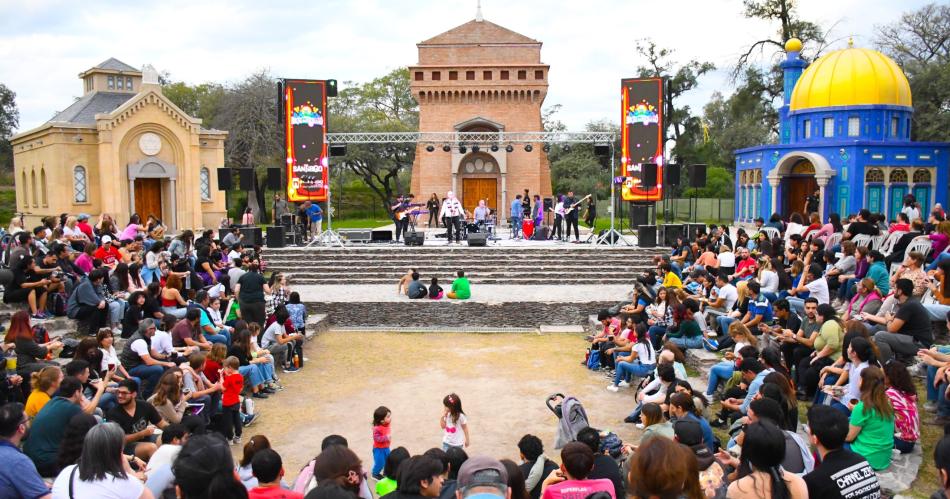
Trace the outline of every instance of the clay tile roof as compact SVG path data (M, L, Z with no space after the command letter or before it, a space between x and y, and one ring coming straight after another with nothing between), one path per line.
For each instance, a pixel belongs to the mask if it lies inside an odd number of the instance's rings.
M488 21L481 21L473 20L468 22L422 42L418 45L448 45L490 43L523 44L539 44L539 41L528 37Z
M139 72L140 70L114 58L110 58L94 66L94 68L127 72Z

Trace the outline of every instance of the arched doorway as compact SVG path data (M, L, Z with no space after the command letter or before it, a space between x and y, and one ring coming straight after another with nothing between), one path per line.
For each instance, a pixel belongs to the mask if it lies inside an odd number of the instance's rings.
M815 170L814 166L810 161L803 159L793 165L789 173L782 182L782 207L780 212L786 220L792 213L798 212L806 216L805 207L805 201L807 197L811 195L818 189L818 185L815 175Z
M762 206L763 216L767 218L769 214L777 212L786 217L795 212L800 212L804 209L805 198L816 190L820 190L819 199L819 216L824 220L828 212L828 207L835 206L833 191L827 189L836 173L826 158L820 154L803 151L794 151L785 154L775 162L775 167L770 170L767 176L769 187L769 203L764 204L770 208L766 214Z
M166 162L158 158L149 157L128 165L130 208L144 220L149 215L153 215L167 222L173 230L177 230L177 211L176 188L178 172L177 166Z
M471 214L480 200L485 200L488 207L498 211L498 191L499 169L498 164L494 157L486 153L479 152L469 154L462 159L459 170L462 177L462 186L461 199L464 209Z

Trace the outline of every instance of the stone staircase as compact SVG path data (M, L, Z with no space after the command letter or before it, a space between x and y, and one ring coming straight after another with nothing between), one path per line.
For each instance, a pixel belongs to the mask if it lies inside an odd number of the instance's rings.
M319 284L394 284L410 268L415 268L425 277L438 277L444 282L451 282L457 270L464 269L473 284L527 284L550 285L591 284L629 284L637 273L653 267L652 256L668 253L666 249L647 249L628 247L602 247L587 245L562 244L557 246L455 247L410 247L394 245L336 248L293 248L265 250L264 257L270 270L287 274L295 285Z

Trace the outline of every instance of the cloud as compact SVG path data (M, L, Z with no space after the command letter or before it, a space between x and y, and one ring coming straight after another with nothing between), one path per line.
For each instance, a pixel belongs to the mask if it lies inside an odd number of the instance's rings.
M170 72L174 79L191 83L210 81L233 82L261 68L269 68L275 76L365 81L418 61L415 44L474 18L474 0L359 0L258 2L248 1L115 1L84 3L58 1L0 2L0 80L16 92L23 130L40 125L83 93L76 74L111 56L137 67L147 63ZM572 129L580 130L586 122L601 119L618 120L619 79L632 76L644 62L635 51L637 39L652 38L659 46L674 49L673 59L683 62L694 59L713 62L719 69L701 80L699 89L684 97L682 102L698 112L714 91L731 92L728 70L749 42L772 35L776 27L742 17L740 0L680 0L672 3L641 0L596 0L585 2L558 0L482 1L485 19L544 42L541 59L551 67L546 105L563 104L559 118ZM902 12L924 5L924 0L899 3L880 0L800 0L799 9L804 18L835 26L831 36L841 48L852 34L858 45L871 46L874 25L895 21Z

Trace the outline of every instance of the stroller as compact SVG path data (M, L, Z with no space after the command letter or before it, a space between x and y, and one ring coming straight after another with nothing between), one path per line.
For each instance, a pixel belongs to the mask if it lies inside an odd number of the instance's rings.
M589 426L588 418L585 410L579 400L572 396L566 396L560 393L556 393L549 396L546 401L546 406L559 418L559 423L555 445L555 449L559 449L563 447L567 444L575 440L579 431Z

